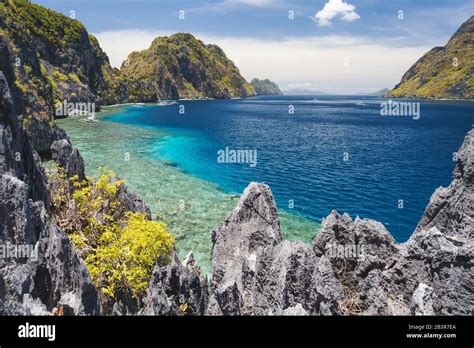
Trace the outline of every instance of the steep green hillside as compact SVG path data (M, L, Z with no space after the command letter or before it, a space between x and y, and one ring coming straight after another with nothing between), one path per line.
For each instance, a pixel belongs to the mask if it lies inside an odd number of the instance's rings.
M196 98L226 98L254 96L255 92L251 85L246 82L233 62L227 58L222 49L215 45L207 45L190 34L180 33L167 37L157 37L148 49L138 52L132 52L122 66L121 72L130 90L129 102L151 102L161 99Z
M252 79L251 84L255 90L258 96L259 95L282 95L282 93L278 85L274 82L268 79L261 80L256 78Z
M424 55L404 74L400 83L389 93L389 97L445 98L450 99L474 99L474 16L471 16L455 33L445 47L436 47Z
M55 136L52 124L57 106L65 100L69 103L95 103L97 108L102 104L114 103L120 101L120 91L121 82L117 79L106 55L101 49L96 38L89 34L80 22L56 12L23 0L0 0L0 43L7 45L11 53L12 63L15 69L16 86L23 91L22 105L24 109L24 117L23 122L30 135L34 133L37 136L31 137L36 149L41 153L47 152Z

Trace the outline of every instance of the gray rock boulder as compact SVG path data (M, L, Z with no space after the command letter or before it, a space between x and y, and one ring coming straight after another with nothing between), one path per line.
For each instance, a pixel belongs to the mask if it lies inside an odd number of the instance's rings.
M66 139L61 139L52 143L50 150L52 155L52 159L61 167L65 169L67 177L72 177L77 175L80 181L85 180L85 166L84 161L78 150L72 147L71 143Z
M145 315L204 315L206 311L208 299L208 288L207 279L199 267L195 262L192 253L189 253L183 262L180 261L175 251L171 257L171 264L164 266L155 266L147 295L144 299L144 305L138 314Z
M211 315L253 315L294 313L296 307L299 314L322 315L474 315L474 249L473 245L474 213L474 131L469 131L458 154L458 159L452 182L448 188L441 188L436 191L411 238L406 243L398 244L381 223L367 219L352 219L346 214L340 215L334 211L323 220L320 230L311 246L300 242L282 241L275 203L269 187L263 184L251 183L244 192L235 210L212 234L213 246L212 256L213 274L207 313Z
M151 211L142 198L137 195L137 194L130 190L126 184L124 184L119 187L118 196L119 200L123 203L127 210L144 214L151 220L152 218ZM117 177L112 180L120 180Z

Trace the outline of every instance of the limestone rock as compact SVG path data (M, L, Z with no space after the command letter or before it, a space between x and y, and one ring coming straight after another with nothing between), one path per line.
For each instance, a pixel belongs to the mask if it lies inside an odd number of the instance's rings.
M335 211L325 218L312 246L299 242L282 241L275 203L269 187L263 184L251 183L244 192L236 208L224 222L212 232L213 248L212 257L213 273L209 303L207 313L211 315L254 315L291 313L297 307L312 315L407 315L412 314L433 315L474 315L474 249L473 245L474 235L474 130L470 130L459 152L453 180L449 187L437 189L413 235L406 243L398 244L381 223L367 219L352 219L346 214L340 215Z
M207 279L199 267L194 260L191 252L182 263L175 252L173 252L170 265L155 267L147 294L144 300L144 305L139 314L144 315L202 315L206 312L208 297L208 290Z

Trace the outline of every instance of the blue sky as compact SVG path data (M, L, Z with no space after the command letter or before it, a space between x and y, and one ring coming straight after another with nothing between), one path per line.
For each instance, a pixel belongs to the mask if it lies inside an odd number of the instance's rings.
M348 93L374 90L385 87L391 87L398 82L401 76L424 52L437 45L443 45L461 24L474 13L474 2L457 0L418 1L398 0L389 1L383 0L209 0L163 0L37 0L32 1L70 16L72 10L76 18L83 22L89 31L96 35L115 66L119 66L131 51L147 48L154 36L167 35L176 32L190 32L207 43L218 43L236 63L246 78L258 77L274 79L284 89L301 88L339 93ZM294 12L294 19L289 18L290 11Z

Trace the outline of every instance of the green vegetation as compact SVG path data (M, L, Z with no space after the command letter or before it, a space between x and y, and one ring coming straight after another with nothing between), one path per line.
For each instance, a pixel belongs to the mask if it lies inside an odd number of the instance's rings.
M53 72L53 76L56 80L63 81L67 81L69 80L68 76L67 76L63 74L59 71L58 70L54 70Z
M251 84L255 90L258 96L259 95L282 95L282 93L280 89L276 83L269 80L270 79L260 80L256 78L252 79Z
M77 83L78 84L82 84L82 83L77 74L73 73L71 73L67 76L69 76L69 80L70 79Z
M436 47L421 57L408 71L402 78L401 82L389 93L389 97L445 98L448 99L474 99L474 15L463 24L444 47Z
M12 20L23 24L25 29L31 33L45 38L49 44L57 46L63 46L69 43L79 42L82 36L85 32L85 28L79 21L75 20L56 12L35 4L31 4L29 1L15 0L8 0L8 8L11 9L10 14L7 18L8 21Z
M152 273L153 267L157 260L163 264L170 262L169 256L174 246L174 237L168 232L164 223L148 220L144 214L131 212L127 210L120 200L118 194L124 182L116 179L114 173L103 168L100 177L95 181L90 178L80 182L77 177L67 179L63 169L59 168L57 172L50 174L50 189L52 200L54 218L69 236L85 261L94 282L106 299L112 299L122 292L129 292L137 297L143 296Z
M121 70L124 79L130 90L130 96L129 101L155 101L159 99L198 98L210 97L215 98L245 97L255 95L253 87L244 80L238 69L219 47L214 45L207 45L190 34L186 33L180 33L167 37L157 37L148 49L138 52L131 53Z
M31 75L33 69L32 68L32 67L26 64L24 65L25 73L26 71L27 75Z
M20 81L16 80L15 83L16 86L24 93L28 90L28 86L21 83Z

